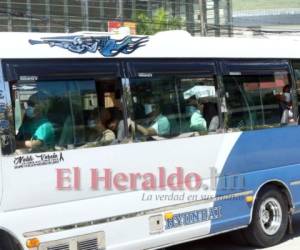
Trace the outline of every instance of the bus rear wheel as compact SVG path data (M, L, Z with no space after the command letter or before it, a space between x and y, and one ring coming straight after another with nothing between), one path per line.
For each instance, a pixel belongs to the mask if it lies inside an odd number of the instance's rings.
M254 205L252 221L248 228L244 230L244 234L248 242L252 245L258 247L269 247L277 244L282 241L286 233L288 225L288 202L285 196L280 189L275 186L268 186L260 192L256 201Z

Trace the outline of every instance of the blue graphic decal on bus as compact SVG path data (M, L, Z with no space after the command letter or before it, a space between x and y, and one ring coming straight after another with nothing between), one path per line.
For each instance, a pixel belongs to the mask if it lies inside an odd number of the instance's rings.
M46 38L41 38L41 40L29 40L30 45L43 44L49 44L50 47L60 47L68 50L75 53L82 54L89 52L94 53L98 52L105 57L112 57L117 55L120 53L126 54L130 54L138 48L143 47L147 41L148 43L148 37L127 36L122 39L117 40L113 39L109 36L86 36L79 35L75 36L66 36Z

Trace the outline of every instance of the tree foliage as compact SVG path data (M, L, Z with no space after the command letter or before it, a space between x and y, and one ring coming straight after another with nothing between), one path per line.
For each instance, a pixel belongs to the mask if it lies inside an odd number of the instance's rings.
M148 16L145 12L142 12L138 14L136 19L137 25L137 33L143 35L151 35L161 31L178 29L182 29L183 23L181 17L174 17L169 14L165 9L161 8L158 8L154 13L152 18Z

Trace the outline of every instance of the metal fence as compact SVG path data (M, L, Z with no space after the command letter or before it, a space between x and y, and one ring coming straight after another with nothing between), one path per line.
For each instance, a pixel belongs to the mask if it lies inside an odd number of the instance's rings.
M230 22L231 10L230 0L8 0L0 2L0 31L66 32L73 32L82 30L103 31L107 31L108 21L132 21L140 25L143 21L136 19L140 13L146 13L152 22L151 18L157 9L162 8L166 10L171 17L180 17L182 22L182 29L186 29L193 34L197 34L206 33L216 35L221 34L216 27L221 24L227 24ZM209 29L209 25L216 25Z

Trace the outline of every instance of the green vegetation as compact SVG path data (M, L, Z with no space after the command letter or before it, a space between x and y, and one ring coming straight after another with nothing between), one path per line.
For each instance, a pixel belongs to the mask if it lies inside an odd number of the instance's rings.
M232 0L233 8L234 11L241 10L245 10L272 9L292 8L300 8L300 0Z
M148 14L143 12L138 14L136 20L138 24L137 27L137 33L143 35L149 35L154 34L160 31L175 29L181 29L183 24L182 25L182 21L180 17L174 17L170 15L169 14L169 13L162 8L158 8L155 12L152 18L151 18L147 15Z

